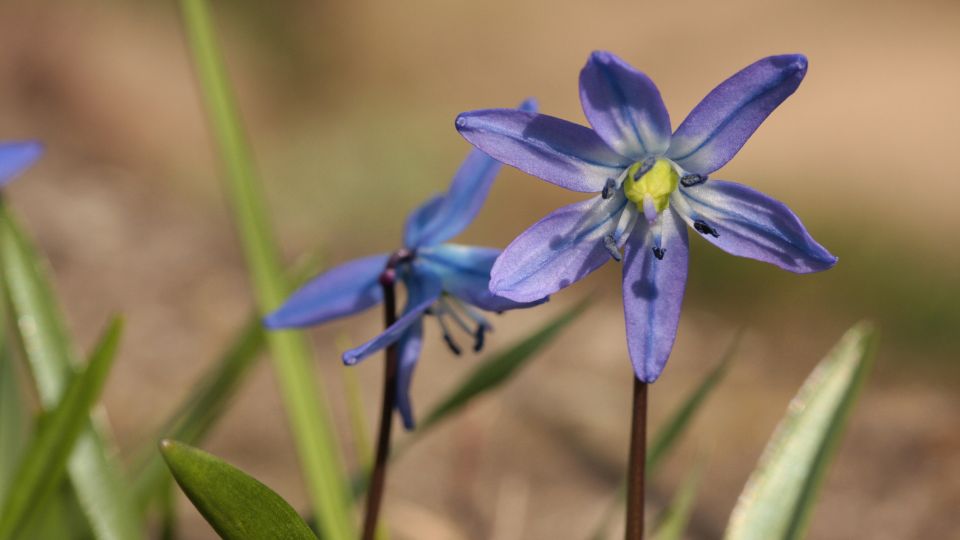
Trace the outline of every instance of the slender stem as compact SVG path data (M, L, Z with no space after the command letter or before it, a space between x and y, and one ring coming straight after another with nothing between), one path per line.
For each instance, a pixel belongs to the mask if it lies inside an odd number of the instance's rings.
M396 400L398 368L398 348L396 342L386 348L384 369L383 392L380 421L375 460L370 476L361 540L373 540L376 535L379 512L381 506L390 451L394 404ZM395 292L396 266L409 257L408 253L401 250L393 255L388 262L386 268L380 277L380 284L383 291L384 327L389 328L396 320L396 296Z
M633 406L630 449L629 453L627 505L625 540L642 540L644 532L645 468L646 460L647 385L634 376Z

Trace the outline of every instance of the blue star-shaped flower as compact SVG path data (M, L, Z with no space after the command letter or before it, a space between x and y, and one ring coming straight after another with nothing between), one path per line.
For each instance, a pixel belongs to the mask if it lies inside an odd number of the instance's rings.
M482 349L485 333L492 327L476 308L496 312L532 306L544 302L546 295L518 302L494 295L489 290L490 270L500 251L495 249L444 243L464 230L478 213L501 166L498 162L477 149L470 153L453 178L448 191L429 200L411 213L406 222L402 249L392 254L382 254L355 260L336 267L317 277L292 295L278 310L266 317L265 326L275 329L315 325L365 310L381 302L383 294L379 279L389 261L407 290L407 302L401 316L383 332L365 344L343 353L344 363L351 365L396 342L399 353L399 368L396 406L407 429L412 429L414 424L409 392L412 375L421 347L424 315L433 315L440 324L445 342L457 355L461 352L449 329L453 325L472 335L474 351ZM535 110L535 103L529 99L519 109L529 113Z
M706 179L735 155L766 117L798 87L807 70L807 59L801 55L771 56L755 62L719 85L700 102L673 134L668 114L655 83L611 53L595 51L580 73L580 98L591 129L546 115L501 109L468 112L458 116L456 127L469 142L501 161L554 184L578 192L600 192L595 198L558 209L528 229L508 246L492 268L491 291L521 303L548 295L581 279L611 258L623 262L623 295L629 353L638 379L652 383L662 372L676 337L688 265L687 223L710 242L731 254L767 262L796 273L816 272L832 267L838 260L809 235L797 217L785 205L741 184Z
M4 186L36 161L42 153L42 145L34 141L25 141L23 142L16 142L0 143L0 187Z

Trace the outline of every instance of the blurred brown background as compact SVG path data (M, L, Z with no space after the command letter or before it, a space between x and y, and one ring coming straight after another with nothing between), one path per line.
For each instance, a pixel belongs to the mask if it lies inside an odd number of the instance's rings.
M960 534L960 331L960 214L955 209L960 181L952 163L960 142L960 3L945 1L672 2L576 1L265 2L241 1L213 3L284 251L290 258L320 247L331 262L396 247L405 214L427 196L442 189L469 146L455 132L452 121L461 110L514 104L533 95L548 114L581 121L576 76L591 49L609 49L654 77L676 124L718 82L761 55L801 51L811 58L807 80L717 177L743 181L788 203L841 262L824 275L795 276L755 262L728 258L703 241L693 240L691 278L679 337L669 368L651 392L654 426L714 364L739 327L747 332L732 373L651 487L651 512L663 505L698 455L708 463L690 537L716 538L767 437L805 375L850 324L867 316L884 330L879 361L824 488L809 537L828 539L950 538ZM112 312L126 313L129 333L105 398L121 452L130 451L161 422L247 316L251 296L225 204L174 2L45 2L9 0L0 5L0 139L40 138L49 146L43 162L8 190L11 203L50 258L71 324L86 346ZM630 383L620 308L618 269L612 264L537 311L502 317L490 348L503 347L569 302L592 293L598 300L588 314L504 389L418 443L392 470L386 512L397 538L584 539L610 503L625 462ZM306 497L268 363L263 362L205 448L239 465L301 507ZM512 170L504 170L479 220L460 240L500 246L551 209L579 198ZM371 314L316 330L317 360L350 457L335 337L346 332L356 343L377 331L378 315ZM480 359L449 357L432 328L415 383L415 397L422 412ZM182 538L214 538L214 534L182 499ZM358 367L370 413L376 409L379 358Z

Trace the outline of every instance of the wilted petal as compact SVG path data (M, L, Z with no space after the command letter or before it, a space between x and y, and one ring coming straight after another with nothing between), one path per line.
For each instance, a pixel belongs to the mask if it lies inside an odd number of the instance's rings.
M484 310L497 312L533 306L545 302L546 298L521 303L495 295L489 289L491 268L501 252L497 249L449 244L443 244L418 251L418 264L424 264L441 279L444 291Z
M367 343L345 352L342 357L344 362L349 365L354 364L374 353L398 341L410 327L419 321L425 312L437 299L441 293L440 279L428 272L419 272L405 280L408 294L408 300L402 316L393 324Z
M356 313L380 302L382 298L382 292L378 280L387 263L388 255L382 254L351 261L336 267L320 275L295 292L282 306L264 319L265 326L274 329L309 326Z
M625 246L623 268L623 301L629 354L637 377L643 382L652 383L659 377L669 357L676 337L687 276L688 264L688 239L685 226L673 209L667 209L659 218L660 222L652 227L645 222L641 223L629 238ZM654 255L653 247L663 249L663 258L659 259ZM660 230L659 245L656 241L655 229L659 224Z
M462 113L456 120L457 129L469 142L496 159L554 184L577 192L597 192L602 190L608 178L617 178L631 161L609 148L593 130L570 122L549 116L508 109L490 109Z
M807 70L807 59L802 55L782 55L764 58L745 68L719 85L699 103L679 127L673 137L667 156L688 171L700 174L708 174L720 168L731 159L770 113L797 89Z
M439 244L461 233L475 217L485 201L492 183L501 167L501 163L479 150L473 150L460 167L454 176L447 192L439 197L431 200L413 213L407 221L404 234L405 245L410 248ZM519 110L531 112L536 111L536 102L529 98L520 105Z
M657 87L649 77L635 69L613 54L602 50L593 53L580 74L580 97L583 110L589 122L597 133L609 146L620 154L638 160L645 157L664 154L670 143L671 129L669 116Z
M23 142L12 142L0 144L0 186L5 184L35 162L42 153L43 149L42 145L38 142L34 141L25 141Z
M714 229L718 236L709 233L702 235L710 242L731 254L767 262L796 273L806 273L824 270L833 266L838 259L811 237L797 216L784 204L741 184L715 180L711 180L698 186L681 190L679 196L685 204L680 204L678 208L686 221L693 227L701 220Z
M610 254L604 246L603 237L614 232L620 215L628 201L620 191L615 196L605 200L599 196L558 209L526 230L509 245L496 261L491 271L490 291L519 302L531 302L545 297L581 279L610 259Z
M401 416L405 429L410 430L414 429L415 423L410 392L413 373L419 358L422 343L423 325L421 317L405 331L398 342L398 361L397 392L395 406Z

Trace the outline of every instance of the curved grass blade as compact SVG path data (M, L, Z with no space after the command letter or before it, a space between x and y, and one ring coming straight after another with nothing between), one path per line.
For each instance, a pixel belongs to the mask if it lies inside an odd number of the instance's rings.
M726 375L730 364L735 356L743 333L738 332L717 364L690 393L668 419L656 432L648 449L646 467L650 477L655 474L664 458L679 440L680 436L688 429L695 415ZM594 531L589 537L593 540L603 540L609 536L608 531L613 526L617 510L625 502L626 486L625 480L618 487L616 495L612 503L604 513Z
M254 317L244 327L218 362L197 384L187 399L158 432L163 435L151 438L152 443L140 452L140 458L134 468L133 494L141 513L165 490L170 480L156 447L156 441L166 437L182 441L189 444L196 444L200 442L220 417L233 397L263 348L265 341L265 332L258 317Z
M43 407L48 408L56 405L74 372L74 354L41 261L32 245L19 228L8 210L0 203L0 261L8 294L29 368ZM87 420L77 440L67 466L70 479L85 516L90 523L96 538L103 540L135 540L143 537L130 499L115 464L108 456L104 439L92 420Z
M122 328L120 320L114 320L101 339L84 370L73 377L63 394L62 399L45 417L35 437L25 452L0 513L0 540L16 537L17 532L33 509L42 508L44 503L58 488L72 448L83 428L91 408L98 399L114 359Z
M696 413L707 398L726 375L730 362L735 355L742 337L742 332L738 332L717 365L702 380L690 395L670 417L656 433L649 447L647 457L647 470L651 472L657 468L662 460L686 430Z
M860 323L848 331L808 378L788 407L787 414L781 421L750 478L733 511L725 536L729 540L763 540L798 539L803 538L818 489L841 436L845 423L871 365L877 337L876 329L868 323Z
M270 228L252 158L216 39L211 13L206 0L181 0L180 4L191 50L211 127L226 169L226 185L235 220L242 242L261 314L269 312L279 306L289 292L289 287L283 274L278 250ZM345 471L342 466L329 412L312 366L312 355L303 334L296 331L273 331L267 338L312 505L325 538L329 540L352 540L355 535Z
M589 301L583 300L549 321L533 334L481 364L455 389L432 410L418 427L415 436L421 436L438 423L464 407L475 398L494 389L512 376L542 348L554 339L559 332L581 315L588 308Z
M689 472L669 505L665 510L652 536L652 540L682 540L690 520L702 477L702 462Z
M199 444L213 427L225 410L263 351L266 340L266 334L259 317L254 311L212 368L198 382L184 401L169 418L137 453L136 465L132 468L134 481L132 488L139 509L144 512L151 502L169 491L170 479L156 446L157 441L168 438L192 445ZM322 257L318 254L311 254L296 263L290 273L294 283L299 284L318 272Z
M184 444L169 440L165 440L160 443L161 452L178 484L204 518L224 540L247 540L251 539L268 540L313 540L317 538L296 511L274 491L240 470L212 455Z

